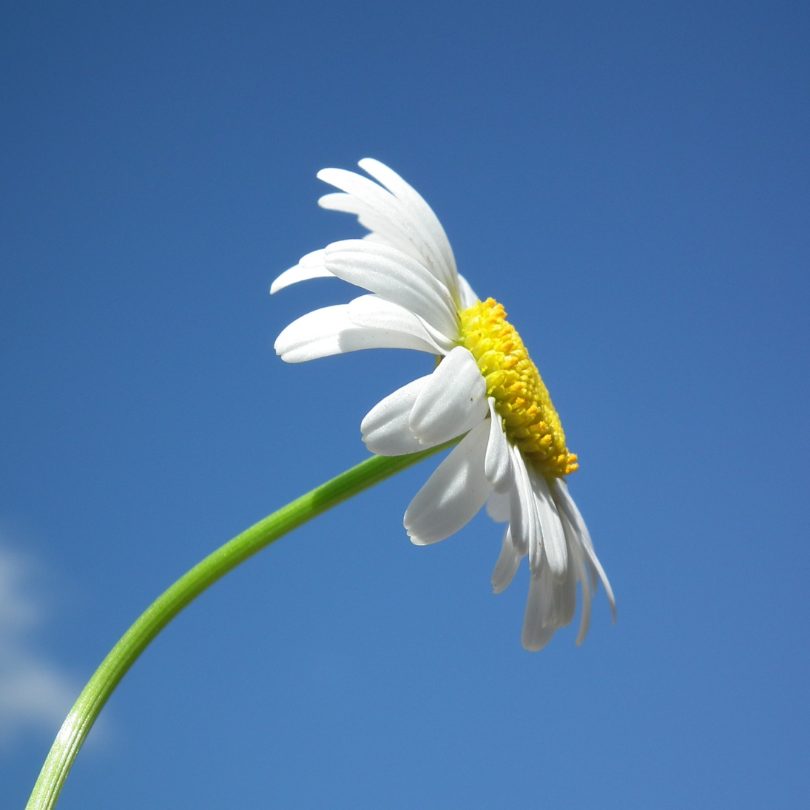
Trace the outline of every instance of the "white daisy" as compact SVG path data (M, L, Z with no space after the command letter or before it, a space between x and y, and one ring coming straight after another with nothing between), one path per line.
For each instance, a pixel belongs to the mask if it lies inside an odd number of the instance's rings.
M414 498L403 517L410 540L419 545L437 542L459 531L485 504L491 518L508 525L491 581L496 594L508 587L523 557L528 557L530 584L522 635L523 645L530 650L542 649L557 629L570 623L575 613L577 583L581 583L583 604L577 644L584 639L589 625L592 591L601 579L615 616L615 603L610 584L595 554L587 528L563 478L578 468L576 456L568 451L562 426L546 388L517 331L506 321L504 308L491 298L481 302L458 270L444 228L425 200L390 168L371 158L358 163L371 178L340 169L323 169L317 177L339 190L320 198L321 207L353 214L369 232L364 238L339 241L308 254L273 282L270 293L306 279L335 276L369 292L346 304L314 310L295 321L280 333L274 346L281 359L293 363L366 348L407 348L435 355L439 361L432 373L414 380L382 400L361 421L363 441L372 453L390 456L416 452L463 437Z

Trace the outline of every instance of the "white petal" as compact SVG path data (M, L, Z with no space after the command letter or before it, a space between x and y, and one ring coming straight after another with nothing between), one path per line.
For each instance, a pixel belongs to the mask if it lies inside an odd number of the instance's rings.
M559 621L560 625L568 625L573 619L576 612L577 598L577 580L576 567L572 557L570 549L568 555L568 562L565 574L562 578L558 578L554 583L559 590L558 598L559 604Z
M353 196L344 192L331 192L321 196L318 201L318 205L326 210L330 210L357 215L363 210L366 206Z
M289 324L278 336L274 345L276 353L287 362L301 362L321 357L340 353L339 337L342 332L354 326L348 318L346 305L338 305L320 309L306 314Z
M348 306L348 317L357 326L380 330L392 330L408 334L432 347L432 354L443 355L452 348L453 344L428 326L417 316L399 305L382 299L375 295L365 295L354 299Z
M326 269L324 262L324 252L322 249L310 253L301 258L298 264L281 273L271 284L270 293L273 294L295 283L316 278L332 277L332 273Z
M475 292L465 277L461 274L457 274L459 286L460 305L462 309L465 309L473 306L480 301L480 299Z
M593 548L586 545L584 548L589 561L601 581L606 593L611 609L612 620L616 622L617 614L616 602L614 594L606 573L597 557Z
M339 169L323 169L318 174L319 179L345 192L355 199L351 205L358 210L358 217L362 225L390 236L392 243L402 247L404 241L408 246L407 253L425 262L435 277L444 283L455 297L457 293L456 278L454 267L449 267L442 256L424 235L424 225L401 200L376 183L355 173ZM335 208L335 201L330 194L329 200L319 202Z
M485 473L496 491L503 492L511 483L511 464L508 443L502 427L502 422L501 418L495 409L495 398L489 398L488 403L490 414L490 434L487 448L485 464Z
M274 345L277 354L286 362L302 362L327 356L372 348L402 348L435 353L435 347L410 332L401 331L395 328L378 329L359 327L349 317L349 305L338 305L315 310L299 318L286 327L278 336Z
M426 375L411 382L394 392L380 402L366 415L361 424L362 439L371 453L387 456L393 456L416 452L425 448L411 431L408 424L409 416L416 398L427 383L431 375Z
M319 170L317 175L319 179L346 193L348 200L335 194L324 195L319 201L320 206L333 210L339 210L355 214L366 227L368 218L375 220L373 229L382 233L392 234L407 244L412 255L428 258L430 254L410 220L411 218L400 201L380 185L354 172L333 168Z
M370 231L363 239L381 244L386 244L396 247L416 259L424 262L428 261L403 232L401 225L396 221L391 220L368 205L348 194L341 192L323 195L318 201L318 205L326 209L357 215L359 224Z
M591 537L583 518L568 490L566 483L561 479L554 479L554 496L556 502L569 521L574 532L579 540L588 562L601 580L610 604L613 620L616 621L616 602L612 588L605 572L595 553Z
M559 577L565 575L567 564L567 552L565 538L561 523L545 477L531 470L530 475L534 494L537 512L540 522L545 556L552 574ZM538 548L535 555L531 560L532 569L537 570L541 562Z
M344 240L329 245L325 250L325 265L332 274L350 283L375 293L381 297L400 305L422 318L448 338L455 340L459 334L459 323L454 302L447 288L440 282L419 262L394 247L365 240Z
M455 533L470 521L483 505L492 489L485 477L483 467L488 431L487 422L482 422L467 435L434 472L409 505L404 518L404 525L412 541L418 545L424 545L444 539Z
M582 606L579 631L576 641L578 645L584 641L589 628L591 613L592 596L590 580L585 564L583 547L564 511L560 510L561 520L568 544L570 563L570 567L574 572L576 580L581 583L582 593Z
M522 635L523 647L530 651L538 651L546 645L553 635L557 628L550 620L551 595L548 578L534 573L531 578L528 598L525 611Z
M410 428L424 443L438 444L465 433L484 419L487 412L486 393L486 384L471 353L463 347L456 347L442 360L433 373L429 382L423 389L415 403L410 418Z
M509 445L513 484L510 490L510 528L513 539L518 549L523 553L530 553L534 559L542 542L541 529L532 487L525 461L517 448Z
M515 547L507 527L503 540L501 551L492 574L491 580L494 593L499 594L508 587L511 583L520 563L521 555Z
M510 508L511 500L509 492L499 493L494 490L487 502L486 509L489 516L494 522L499 523L508 522L510 519Z
M411 215L412 222L426 242L431 252L437 254L445 266L444 270L449 278L455 275L456 265L451 246L442 225L430 206L417 191L394 171L387 166L372 158L366 158L359 161L359 166L394 194L402 203L407 212Z

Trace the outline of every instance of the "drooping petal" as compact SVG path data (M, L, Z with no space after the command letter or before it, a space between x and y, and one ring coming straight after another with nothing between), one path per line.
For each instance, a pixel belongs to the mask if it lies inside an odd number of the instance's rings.
M405 514L404 525L413 543L423 545L439 541L455 533L470 521L483 505L491 491L491 486L483 473L483 463L489 427L486 422L482 422L467 435L434 472L412 501Z
M440 444L466 432L483 421L487 412L486 384L474 359L468 350L462 347L456 347L445 357L432 374L429 382L422 390L414 405L410 418L410 429L426 444Z
M551 620L552 598L550 583L550 577L541 573L537 574L533 573L530 579L530 586L525 610L522 634L522 644L528 651L539 651L549 642L557 628Z
M415 380L400 388L379 402L364 418L361 423L361 434L368 450L379 455L394 456L416 452L426 448L411 431L408 424L411 410L417 397L429 380L431 375L426 375Z
M491 577L493 592L497 594L502 592L510 585L519 566L522 556L515 547L508 528L503 537L502 547Z
M573 575L556 579L548 567L544 566L541 571L532 573L525 614L522 640L525 648L532 651L537 651L547 644L556 630L570 623L575 610L576 598L576 581Z
M558 606L560 626L568 625L573 619L576 612L577 596L577 578L575 565L572 558L572 553L569 548L568 555L568 560L565 573L562 577L555 580L555 586L559 589L558 598L559 604Z
M590 564L593 568L598 576L605 590L611 609L612 620L615 622L617 618L616 600L608 578L605 571L597 557L592 546L585 545L584 549Z
M400 348L435 353L435 347L425 340L418 337L411 331L404 331L393 326L383 329L359 327L349 317L349 305L337 305L316 310L306 314L290 324L279 334L274 345L277 354L286 362L295 363L363 349L378 348Z
M554 497L560 509L564 512L580 542L588 562L591 566L601 581L604 588L610 604L613 620L616 621L616 603L612 588L605 572L596 555L590 535L584 520L571 495L564 480L560 479L554 479Z
M491 396L488 400L490 415L490 433L485 460L485 474L497 492L504 492L511 482L511 466L508 442L502 427L502 422L501 418L495 409L495 400Z
M510 458L512 470L513 485L510 491L510 528L513 539L518 549L523 553L529 553L532 558L536 558L542 542L541 529L532 487L525 461L519 450L513 446L509 445Z
M457 340L459 333L459 324L455 304L447 288L440 282L420 263L401 251L391 246L359 239L335 242L327 246L324 251L325 266L333 275L400 305L419 316L448 338Z
M553 575L558 577L565 575L567 563L567 553L565 537L558 513L550 492L548 484L544 476L531 471L530 478L535 498L536 508L540 523L543 542L541 547ZM535 570L541 565L540 555L540 548L535 548L530 563Z
M590 584L583 570L583 575L577 579L581 583L582 597L582 603L580 624L575 644L579 645L583 643L587 635L589 629L592 606L592 593Z
M560 517L568 545L570 566L577 581L581 583L582 595L582 604L580 624L576 641L578 645L583 642L587 634L590 624L592 597L590 578L587 571L584 557L585 553L580 540L570 523L564 511L560 508Z

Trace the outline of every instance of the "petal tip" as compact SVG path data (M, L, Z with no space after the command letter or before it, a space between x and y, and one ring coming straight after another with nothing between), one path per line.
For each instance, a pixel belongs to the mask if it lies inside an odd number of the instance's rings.
M403 526L408 536L411 543L416 546L424 546L432 544L435 540L430 536L420 532L417 525L419 521L414 519L410 511L408 509L403 517Z
M425 546L430 544L429 541L422 538L417 535L410 530L406 527L406 531L408 535L410 541L413 545L418 546Z

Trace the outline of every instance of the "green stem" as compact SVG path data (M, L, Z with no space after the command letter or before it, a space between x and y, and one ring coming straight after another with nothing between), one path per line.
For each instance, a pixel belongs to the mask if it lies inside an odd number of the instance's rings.
M77 754L101 710L119 682L148 645L179 612L225 574L286 533L343 501L447 446L445 445L414 454L396 457L372 457L295 500L250 527L214 551L177 580L148 607L114 646L90 679L67 716L48 754L25 810L41 810L54 807Z

